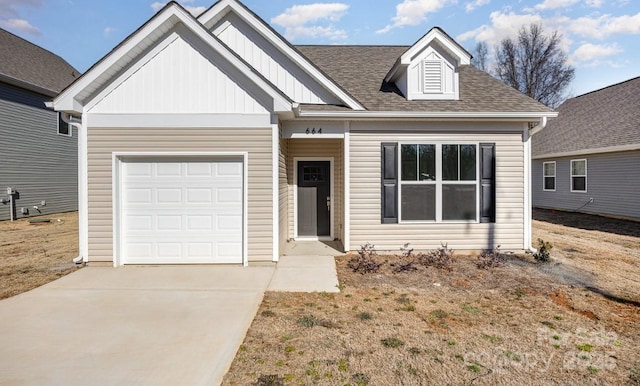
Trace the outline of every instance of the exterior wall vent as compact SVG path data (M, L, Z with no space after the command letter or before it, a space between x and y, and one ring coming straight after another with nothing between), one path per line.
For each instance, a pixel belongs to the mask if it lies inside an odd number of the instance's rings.
M423 92L426 94L441 93L443 92L442 77L442 62L439 60L424 60L423 63L424 74L423 75Z

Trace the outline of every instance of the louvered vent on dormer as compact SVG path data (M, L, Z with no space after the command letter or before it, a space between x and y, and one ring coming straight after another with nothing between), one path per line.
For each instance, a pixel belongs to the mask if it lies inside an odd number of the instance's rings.
M423 79L423 92L426 94L439 93L443 93L442 75L443 69L441 60L424 60L423 63L424 74Z

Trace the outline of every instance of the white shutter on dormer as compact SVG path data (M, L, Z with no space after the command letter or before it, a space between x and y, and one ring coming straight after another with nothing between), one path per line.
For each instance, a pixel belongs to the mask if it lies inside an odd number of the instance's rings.
M429 60L425 59L423 62L424 75L423 76L423 92L426 94L441 93L443 92L442 77L443 68L442 67L442 60Z

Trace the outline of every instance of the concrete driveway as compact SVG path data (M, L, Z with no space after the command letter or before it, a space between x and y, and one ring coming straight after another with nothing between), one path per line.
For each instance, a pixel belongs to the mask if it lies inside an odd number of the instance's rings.
M217 385L227 370L254 317L275 270L274 266L239 267L227 266L190 266L186 267L88 267L40 288L0 302L0 385Z

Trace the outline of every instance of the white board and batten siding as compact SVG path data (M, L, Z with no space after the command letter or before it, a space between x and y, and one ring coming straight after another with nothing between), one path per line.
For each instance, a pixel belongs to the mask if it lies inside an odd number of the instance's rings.
M210 114L214 113L235 114L269 114L269 112L254 95L247 91L248 87L244 87L220 69L218 65L204 56L179 34L173 34L168 37L164 47L121 83L101 98L89 111L90 113L105 114L173 113L188 114Z
M350 241L348 249L353 250L368 242L375 244L377 250L397 251L407 242L417 250L435 249L446 243L455 250L478 250L501 245L502 250L522 250L524 242L524 147L521 124L499 125L498 130L487 125L486 130L478 130L478 125L430 124L417 125L394 123L394 132L370 130L377 125L352 122L350 137ZM427 143L431 141L454 144L458 141L471 142L494 142L496 146L496 223L413 223L381 224L381 142Z
M185 153L248 153L247 197L247 233L246 237L249 261L272 261L272 206L271 149L272 132L270 128L260 129L178 128L146 128L142 129L130 128L88 128L88 204L89 262L113 262L113 229L114 223L113 214L112 153L172 153L177 149ZM210 162L218 161L214 156Z
M224 19L212 27L212 32L229 47L246 61L267 79L291 99L299 103L320 104L343 104L340 100L333 95L301 69L298 65L277 49L263 37L256 32L234 13L228 13Z

